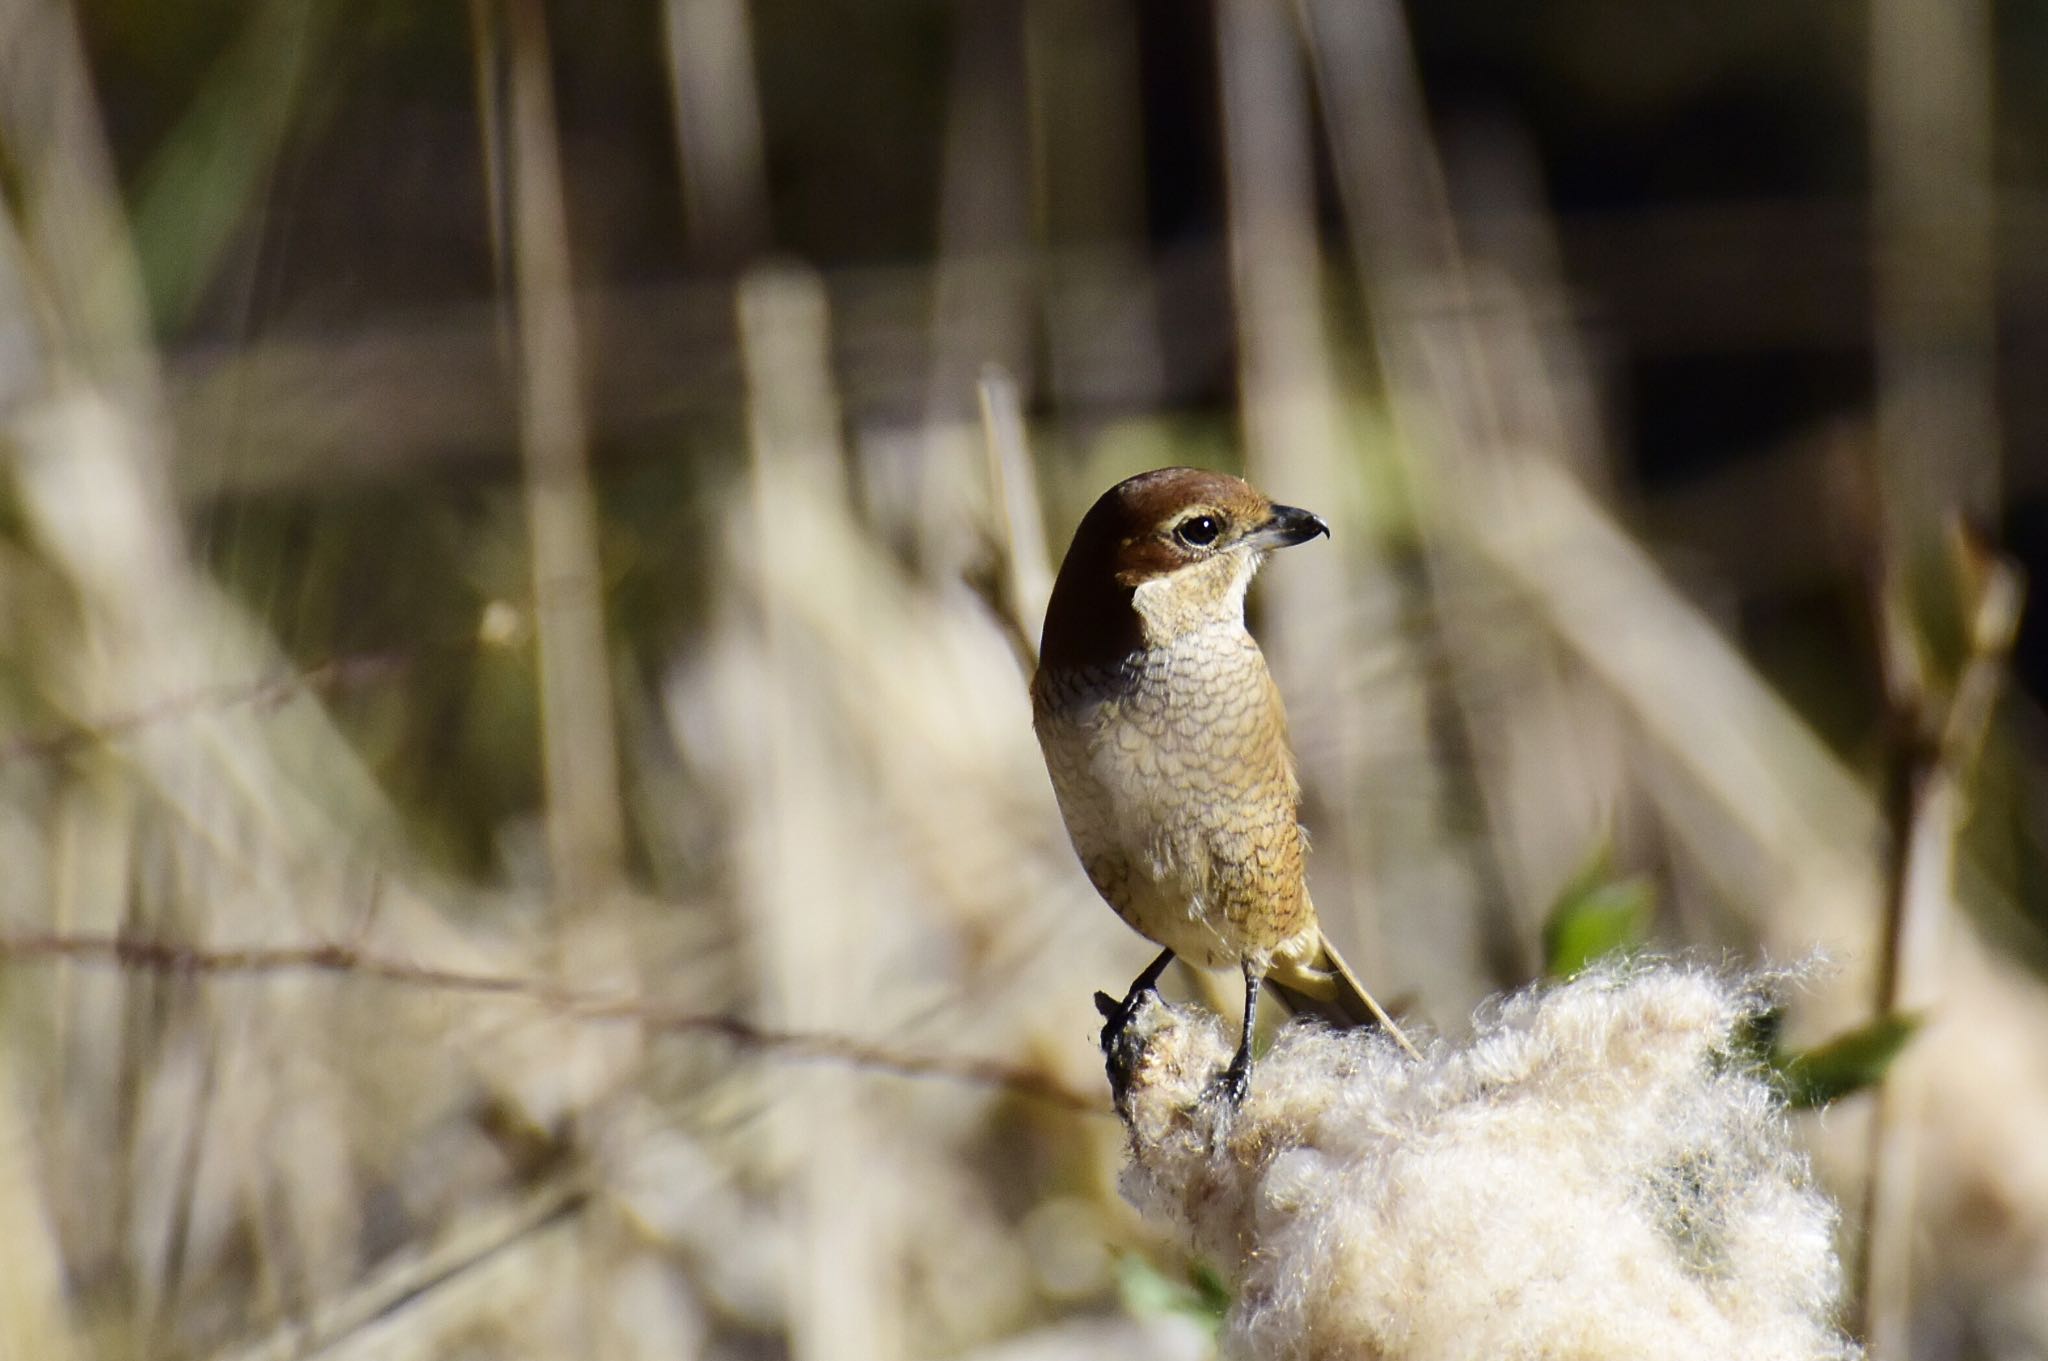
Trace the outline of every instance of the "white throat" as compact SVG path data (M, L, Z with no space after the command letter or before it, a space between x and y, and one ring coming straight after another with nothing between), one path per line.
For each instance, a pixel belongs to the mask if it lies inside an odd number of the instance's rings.
M1189 634L1223 628L1242 630L1246 592L1265 555L1251 552L1227 552L1137 585L1133 593L1133 606L1140 619L1147 646L1161 647Z

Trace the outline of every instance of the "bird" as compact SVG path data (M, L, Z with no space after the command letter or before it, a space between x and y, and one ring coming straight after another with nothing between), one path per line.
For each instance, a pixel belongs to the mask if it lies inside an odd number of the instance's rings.
M1255 1011L1265 982L1291 1004L1354 1024L1380 1024L1411 1056L1416 1052L1323 934L1305 881L1306 833L1299 820L1301 791L1279 691L1244 617L1247 587L1272 551L1330 535L1326 521L1305 509L1275 503L1243 479L1213 471L1171 466L1130 477L1106 491L1082 517L1049 597L1031 694L1034 727L1069 838L1094 889L1128 925L1163 949L1118 1002L1100 993L1105 1048L1176 957L1199 967L1242 971L1245 1011L1237 1049L1217 1084L1234 1107L1249 1091Z

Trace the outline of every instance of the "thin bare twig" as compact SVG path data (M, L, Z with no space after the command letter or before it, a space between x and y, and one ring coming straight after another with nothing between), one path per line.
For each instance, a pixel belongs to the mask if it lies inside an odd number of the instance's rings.
M1966 536L1957 536L1967 591L1967 655L1945 705L1928 695L1903 588L1895 583L1885 603L1888 671L1903 752L1890 779L1885 805L1890 831L1876 1016L1927 1013L1938 1003L1948 956L1946 941L1953 912L1958 835L1966 818L1968 788L2002 686L2025 590L2019 570ZM1910 1059L1889 1069L1878 1091L1869 1134L1863 1249L1858 1297L1862 1336L1879 1361L1908 1354L1912 1266L1924 1084Z
M341 941L240 948L204 948L177 942L126 934L0 934L0 965L59 961L110 966L194 979L309 973L344 975L398 986L519 1000L559 1012L575 1022L631 1022L650 1032L705 1035L788 1061L831 1063L899 1076L999 1088L1079 1112L1110 1114L1104 1102L1074 1091L1041 1071L1000 1061L902 1051L841 1034L765 1027L728 1014L699 1012L656 999L575 989L540 978L482 973L419 964L378 954Z
M0 738L0 766L31 759L57 760L85 747L99 745L149 727L198 714L240 708L268 709L306 692L345 690L386 678L409 665L409 658L395 654L365 654L339 657L304 670L263 677L244 684L208 686L167 697L146 707L106 717L80 720L58 727Z
M314 1355L373 1354L383 1331L418 1325L417 1313L438 1308L445 1313L448 1297L467 1290L503 1298L504 1281L494 1279L492 1270L522 1245L534 1246L539 1236L563 1227L589 1203L583 1176L572 1174L553 1179L514 1199L490 1206L443 1227L430 1240L394 1252L386 1262L337 1298L322 1301L276 1327L264 1338L221 1354L216 1361L282 1361Z

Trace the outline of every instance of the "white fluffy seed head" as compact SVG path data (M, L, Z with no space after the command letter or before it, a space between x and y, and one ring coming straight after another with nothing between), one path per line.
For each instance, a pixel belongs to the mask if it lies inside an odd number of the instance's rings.
M1123 1102L1133 1150L1124 1192L1147 1216L1174 1226L1235 1285L1227 1335L1235 1353L1263 1358L1377 1358L1381 1361L1523 1358L1779 1361L1859 1356L1833 1318L1841 1277L1833 1245L1835 1214L1792 1146L1782 1107L1762 1078L1733 1052L1736 1029L1764 1005L1759 988L1704 971L1659 965L1517 994L1491 1009L1468 1044L1439 1043L1417 1064L1375 1034L1289 1026L1256 1068L1251 1096L1234 1116L1205 1093L1230 1046L1211 1016L1155 1005L1140 1016L1141 1050Z

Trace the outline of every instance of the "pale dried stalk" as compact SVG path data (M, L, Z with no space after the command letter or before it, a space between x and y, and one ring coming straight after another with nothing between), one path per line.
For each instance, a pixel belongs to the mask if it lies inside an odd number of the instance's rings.
M14 1077L11 1056L0 1051L0 1357L58 1361L84 1354L79 1333L74 1328L66 1287L66 1265L42 1186L41 1151L31 1128L32 1108Z
M1566 431L1546 354L1556 339L1537 333L1527 300L1501 279L1483 289L1460 241L1416 73L1404 14L1394 0L1297 0L1329 130L1355 274L1369 310L1408 480L1417 493L1431 606L1449 662L1449 685L1463 756L1489 836L1490 855L1470 867L1487 880L1470 890L1487 935L1480 943L1497 984L1533 976L1540 968L1540 922L1551 897L1595 841L1610 832L1620 796L1608 710L1539 641L1505 646L1485 603L1487 580L1437 510L1473 510L1476 523L1519 514L1514 471L1523 464L1565 461L1577 445L1596 458L1597 443L1583 431Z
M788 588L772 581L835 571L817 524L845 501L845 477L830 353L828 304L817 276L791 271L748 275L737 299L752 451L746 548L758 559L765 654L759 701L761 755L741 796L755 834L743 866L753 904L748 914L766 1003L779 1023L807 1027L839 1026L871 1006L878 905L858 877L837 870L858 860L833 778L835 737L805 683L807 661L799 642L804 629ZM780 1086L775 1132L793 1165L785 1192L796 1242L787 1282L791 1348L798 1361L887 1361L903 1352L901 1311L886 1268L897 1251L889 1236L888 1190L871 1166L875 1151L857 1090L843 1074L818 1070Z
M932 581L953 580L977 558L982 546L975 531L985 499L974 448L975 383L987 363L1028 377L1031 355L1029 225L1032 219L1029 147L1025 120L1024 7L1018 0L988 0L956 7L939 195L938 258L933 270L924 417L906 528L918 548L919 565Z
M1022 654L1035 665L1037 640L1051 588L1052 574L1021 402L1016 383L1008 373L993 365L985 369L978 385L994 521L1000 540L1003 607L1007 622L1015 631Z
M0 0L0 138L15 185L7 206L18 215L19 242L26 261L23 269L51 381L91 378L114 387L155 383L141 283L72 5L33 0Z
M57 711L77 715L158 713L166 701L283 669L274 646L192 565L168 470L172 454L141 294L115 184L68 6L0 6L0 140L20 182L22 263L41 328L35 381L7 411L12 485L43 565L76 593L38 642L39 679ZM68 1011L52 1025L71 1042L33 1070L65 1136L45 1183L90 1195L101 1213L77 1216L81 1252L123 1277L133 1328L170 1346L187 1322L177 1306L185 1282L217 1271L228 1239L254 1261L237 1268L256 1310L340 1277L362 1239L354 1172L334 1130L293 1140L285 1127L333 1096L319 1057L292 1043L309 998L302 988L274 996L276 1029L254 1027L249 1001L200 990L165 1002L147 989L66 984L53 1001ZM186 723L136 726L111 760L62 790L59 825L74 841L52 857L51 901L61 922L87 927L141 923L175 937L339 928L348 868L335 846L359 857L388 810L352 752L312 704L261 717L246 706L196 710ZM219 1055L219 1072L235 1060L305 1099L266 1111L260 1081L216 1086L205 1071Z
M1136 8L1131 0L1031 0L1023 14L1034 214L1039 224L1034 260L1046 355L1046 383L1056 409L1083 426L1105 405L1114 411L1154 409L1164 401L1165 366L1159 330L1160 294L1147 258L1142 96Z
M567 912L584 910L621 885L623 846L616 730L608 662L596 502L590 481L582 386L582 355L576 319L560 150L552 97L552 67L544 9L532 0L477 0L492 16L479 22L487 148L504 156L493 179L505 196L503 211L514 291L520 422L541 688L541 730L549 853L558 905ZM499 65L493 45L502 36L504 141L495 142L493 77Z
M769 209L748 0L665 0L664 9L666 43L687 231L691 246L701 258L730 261L751 255L768 243Z
M1238 339L1240 405L1247 475L1279 500L1302 503L1333 519L1342 538L1329 551L1292 560L1260 588L1271 614L1265 642L1297 729L1296 749L1312 799L1325 813L1313 820L1320 880L1359 887L1345 904L1329 893L1323 906L1339 940L1368 980L1382 974L1383 950L1375 895L1366 890L1367 759L1356 728L1333 702L1349 661L1370 651L1355 624L1360 581L1380 576L1365 535L1351 530L1355 477L1347 476L1343 411L1328 334L1314 202L1313 143L1306 78L1288 11L1271 0L1220 0L1216 10L1228 199L1229 255Z

